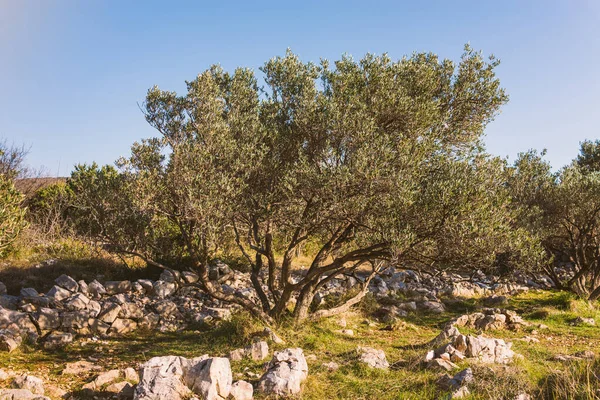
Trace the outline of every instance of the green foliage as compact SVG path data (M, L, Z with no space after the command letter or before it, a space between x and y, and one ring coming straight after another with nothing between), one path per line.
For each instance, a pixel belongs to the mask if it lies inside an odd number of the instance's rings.
M600 172L600 140L593 141L585 140L580 145L580 153L576 159L575 162L580 169L584 172Z
M582 142L580 155L572 163L553 174L548 163L543 160L544 152L540 155L532 151L520 155L514 166L509 183L514 205L519 214L518 225L537 237L546 249L548 261L545 269L560 287L572 290L580 295L596 300L600 295L600 172L596 168L596 154L600 154L598 148L599 142ZM575 273L565 278L555 275L552 260L573 266Z
M36 191L26 202L28 210L28 218L35 227L47 238L56 238L61 235L66 235L69 230L69 212L72 206L73 197L73 193L70 187L63 182L58 182L42 188Z
M70 217L77 233L83 237L92 238L104 245L108 245L110 250L120 253L138 254L157 260L178 260L182 258L181 247L176 246L180 241L177 232L167 219L140 208L134 203L133 183L134 177L119 172L116 168L109 166L99 167L95 164L90 165L77 165L68 182L68 189L73 195Z
M485 154L479 141L484 129L508 99L493 71L499 62L467 47L458 65L429 53L417 53L397 61L369 54L359 61L346 56L332 64L323 59L319 64L303 62L290 51L266 62L261 69L264 88L251 70L240 68L229 74L216 65L188 83L186 95L150 88L145 105L145 117L161 136L133 144L131 157L119 160L120 172L110 167L80 167L70 179L88 234L112 245L115 250L139 254L149 260L164 257L164 242L183 244L209 294L239 304L262 316L280 317L286 313L292 297L299 296L293 313L297 320L306 318L316 289L337 275L354 273L360 266L371 265L371 278L383 264L379 260L408 260L422 267L475 268L494 266L502 253L511 252L522 264L539 253L523 229L511 229L509 222L513 214L503 182L504 163ZM226 294L208 281L207 264L233 240L251 268L253 281L261 302L256 304ZM306 244L315 248L305 278L295 284L289 279L293 261ZM267 273L266 291L259 279L264 269ZM367 284L360 284L356 296L362 297Z
M11 180L7 178L4 174L0 174L0 257L4 257L10 252L15 241L19 235L25 228L27 224L25 217L26 209L20 206L23 200L23 195L15 189L14 185Z

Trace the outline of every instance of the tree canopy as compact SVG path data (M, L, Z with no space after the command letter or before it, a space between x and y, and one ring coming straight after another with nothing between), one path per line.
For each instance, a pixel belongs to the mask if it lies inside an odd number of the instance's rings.
M144 108L146 119L161 135L133 144L131 156L118 160L119 170L82 165L71 178L79 208L93 213L91 232L109 242L116 251L131 253L157 264L165 252L165 242L179 247L200 274L202 288L216 298L241 305L267 321L291 312L297 321L309 317L313 296L322 285L342 274L353 274L358 278L355 296L331 309L314 311L313 316L330 315L360 301L370 280L387 260L403 261L419 267L472 268L494 267L505 253L531 262L539 252L524 229L511 224L514 214L505 182L505 163L486 154L480 142L483 131L508 99L494 72L499 62L467 47L459 63L421 52L394 62L388 55L367 55L358 62L347 55L335 62L305 63L290 51L263 64L260 77L247 67L228 73L216 65L187 83L187 94L181 95L154 87L148 93ZM228 243L234 243L250 267L257 300L235 296L222 290L219 284L209 279L208 265ZM291 277L297 250L308 242L318 244L310 263L297 280Z

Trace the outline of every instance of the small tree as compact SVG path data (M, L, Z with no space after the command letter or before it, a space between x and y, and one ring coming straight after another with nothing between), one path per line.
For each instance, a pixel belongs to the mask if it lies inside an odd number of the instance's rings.
M25 159L29 151L25 146L21 146L9 145L6 140L0 140L0 174L10 180L27 177L30 171L25 163Z
M580 155L569 165L553 174L548 163L543 160L544 152L540 155L532 151L521 154L515 164L511 184L514 202L518 206L520 218L519 223L539 238L547 252L547 261L544 265L544 269L553 279L559 288L570 290L591 300L595 300L600 297L600 174L597 156L600 152L600 142L584 141L581 146ZM555 273L553 258L569 261L573 267L571 275L565 278Z
M332 308L313 312L313 317L330 316L358 303L385 260L408 260L426 266L450 266L464 263L466 269L494 264L498 250L515 249L520 231L508 230L510 211L502 179L503 163L484 155L478 141L484 129L507 99L494 74L497 60L486 61L468 47L459 65L431 54L418 53L394 63L388 56L368 55L358 62L345 56L334 65L303 63L291 52L267 62L261 69L266 86L260 87L253 71L239 68L232 75L215 66L188 83L188 93L183 96L153 88L148 93L145 106L146 119L162 136L134 144L131 157L118 161L122 172L113 178L123 183L115 194L98 194L97 169L77 190L82 210L93 215L94 233L112 243L114 249L139 256L156 265L156 244L161 236L153 227L166 225L173 229L200 276L200 284L212 297L241 305L268 322L291 313L297 322L308 317L315 292L332 279L361 271L354 297ZM208 274L208 264L229 241L234 241L251 267L251 277L259 302L225 292ZM312 261L297 281L291 278L298 247L308 242L320 244ZM81 172L75 172L72 182L81 180Z

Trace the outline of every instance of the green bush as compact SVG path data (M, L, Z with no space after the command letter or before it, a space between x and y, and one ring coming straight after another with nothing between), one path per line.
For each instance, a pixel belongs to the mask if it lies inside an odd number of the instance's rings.
M15 241L19 235L27 225L25 217L26 209L21 206L23 199L23 195L15 189L14 184L5 175L0 175L0 257L4 257L10 252Z
M69 229L69 212L72 208L73 197L73 193L69 186L63 182L59 182L42 188L36 191L31 198L27 200L28 217L29 221L47 237L55 237L66 233Z

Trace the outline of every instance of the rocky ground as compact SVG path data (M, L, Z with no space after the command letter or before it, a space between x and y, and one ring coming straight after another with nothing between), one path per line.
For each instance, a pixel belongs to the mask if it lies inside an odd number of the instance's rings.
M473 277L445 274L430 276L391 267L371 283L371 293L359 308L345 315L297 327L266 328L236 309L214 301L192 285L199 279L192 273L163 273L158 280L112 281L77 281L66 274L56 277L54 286L42 294L30 286L9 295L0 283L0 399L50 398L184 399L239 399L284 397L357 399L438 398L598 398L600 370L594 356L600 349L600 334L594 323L600 316L593 306L552 289L552 282L544 277L515 277L510 283L480 274ZM247 275L220 263L212 267L211 278L219 281L225 289L253 298ZM349 278L332 281L319 296L320 302L356 283Z

